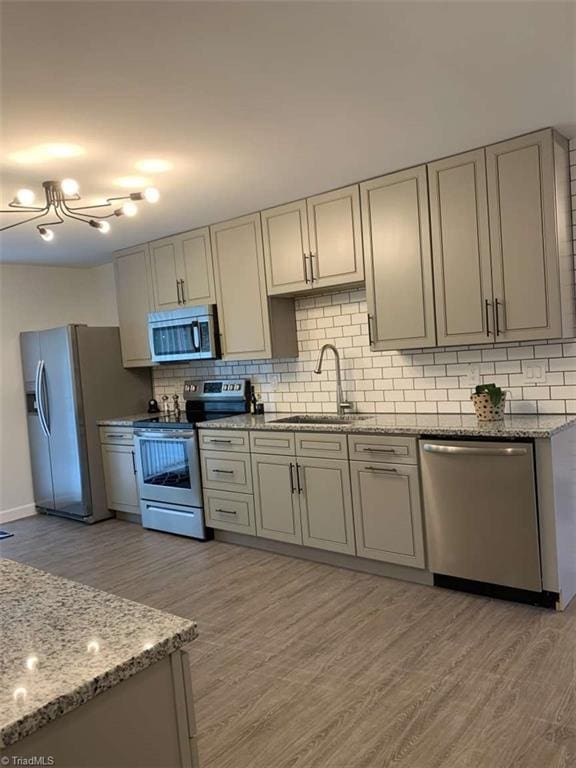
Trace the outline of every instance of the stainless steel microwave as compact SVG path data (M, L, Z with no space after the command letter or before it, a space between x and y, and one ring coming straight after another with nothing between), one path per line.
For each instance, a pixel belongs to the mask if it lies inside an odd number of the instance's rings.
M152 313L148 314L148 332L152 361L158 363L186 361L201 359L212 359L220 357L216 310L215 305L205 305L164 312Z

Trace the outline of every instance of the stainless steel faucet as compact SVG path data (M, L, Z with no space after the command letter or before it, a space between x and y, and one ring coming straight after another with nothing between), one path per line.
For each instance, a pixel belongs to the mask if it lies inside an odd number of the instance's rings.
M338 350L333 344L324 344L321 349L314 372L319 375L322 371L322 365L325 352L329 349L334 353L336 365L336 388L337 412L340 416L344 414L352 408L352 404L348 401L344 399L342 388L341 374L340 357Z

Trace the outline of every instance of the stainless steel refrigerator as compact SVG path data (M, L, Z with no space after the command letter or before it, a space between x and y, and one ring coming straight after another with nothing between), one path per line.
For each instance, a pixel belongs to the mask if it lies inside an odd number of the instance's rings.
M113 516L107 509L97 420L144 412L151 393L150 372L146 369L126 369L122 367L119 328L70 325L48 330L21 333L20 337L35 504L41 512L64 516L91 523Z

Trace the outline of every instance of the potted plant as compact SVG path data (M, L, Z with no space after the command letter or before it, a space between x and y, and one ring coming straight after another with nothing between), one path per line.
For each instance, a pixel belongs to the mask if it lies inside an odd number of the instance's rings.
M485 384L477 385L474 392L471 397L478 420L483 422L501 420L504 418L504 412L506 397L506 392L494 384Z

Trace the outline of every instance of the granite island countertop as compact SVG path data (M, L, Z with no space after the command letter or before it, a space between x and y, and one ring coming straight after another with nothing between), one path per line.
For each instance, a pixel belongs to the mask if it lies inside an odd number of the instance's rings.
M559 432L576 424L576 415L522 415L506 416L503 422L491 422L479 423L474 415L408 414L357 414L347 417L345 423L294 424L279 420L291 417L286 413L267 413L263 415L244 414L206 422L200 422L197 426L202 429L227 429L336 432L341 433L388 434L418 436L491 437L503 439L548 438ZM329 418L331 414L305 414L321 418Z
M0 559L0 622L0 748L16 743L52 720L56 719L160 660L197 637L196 622L145 606L39 570L8 559Z

